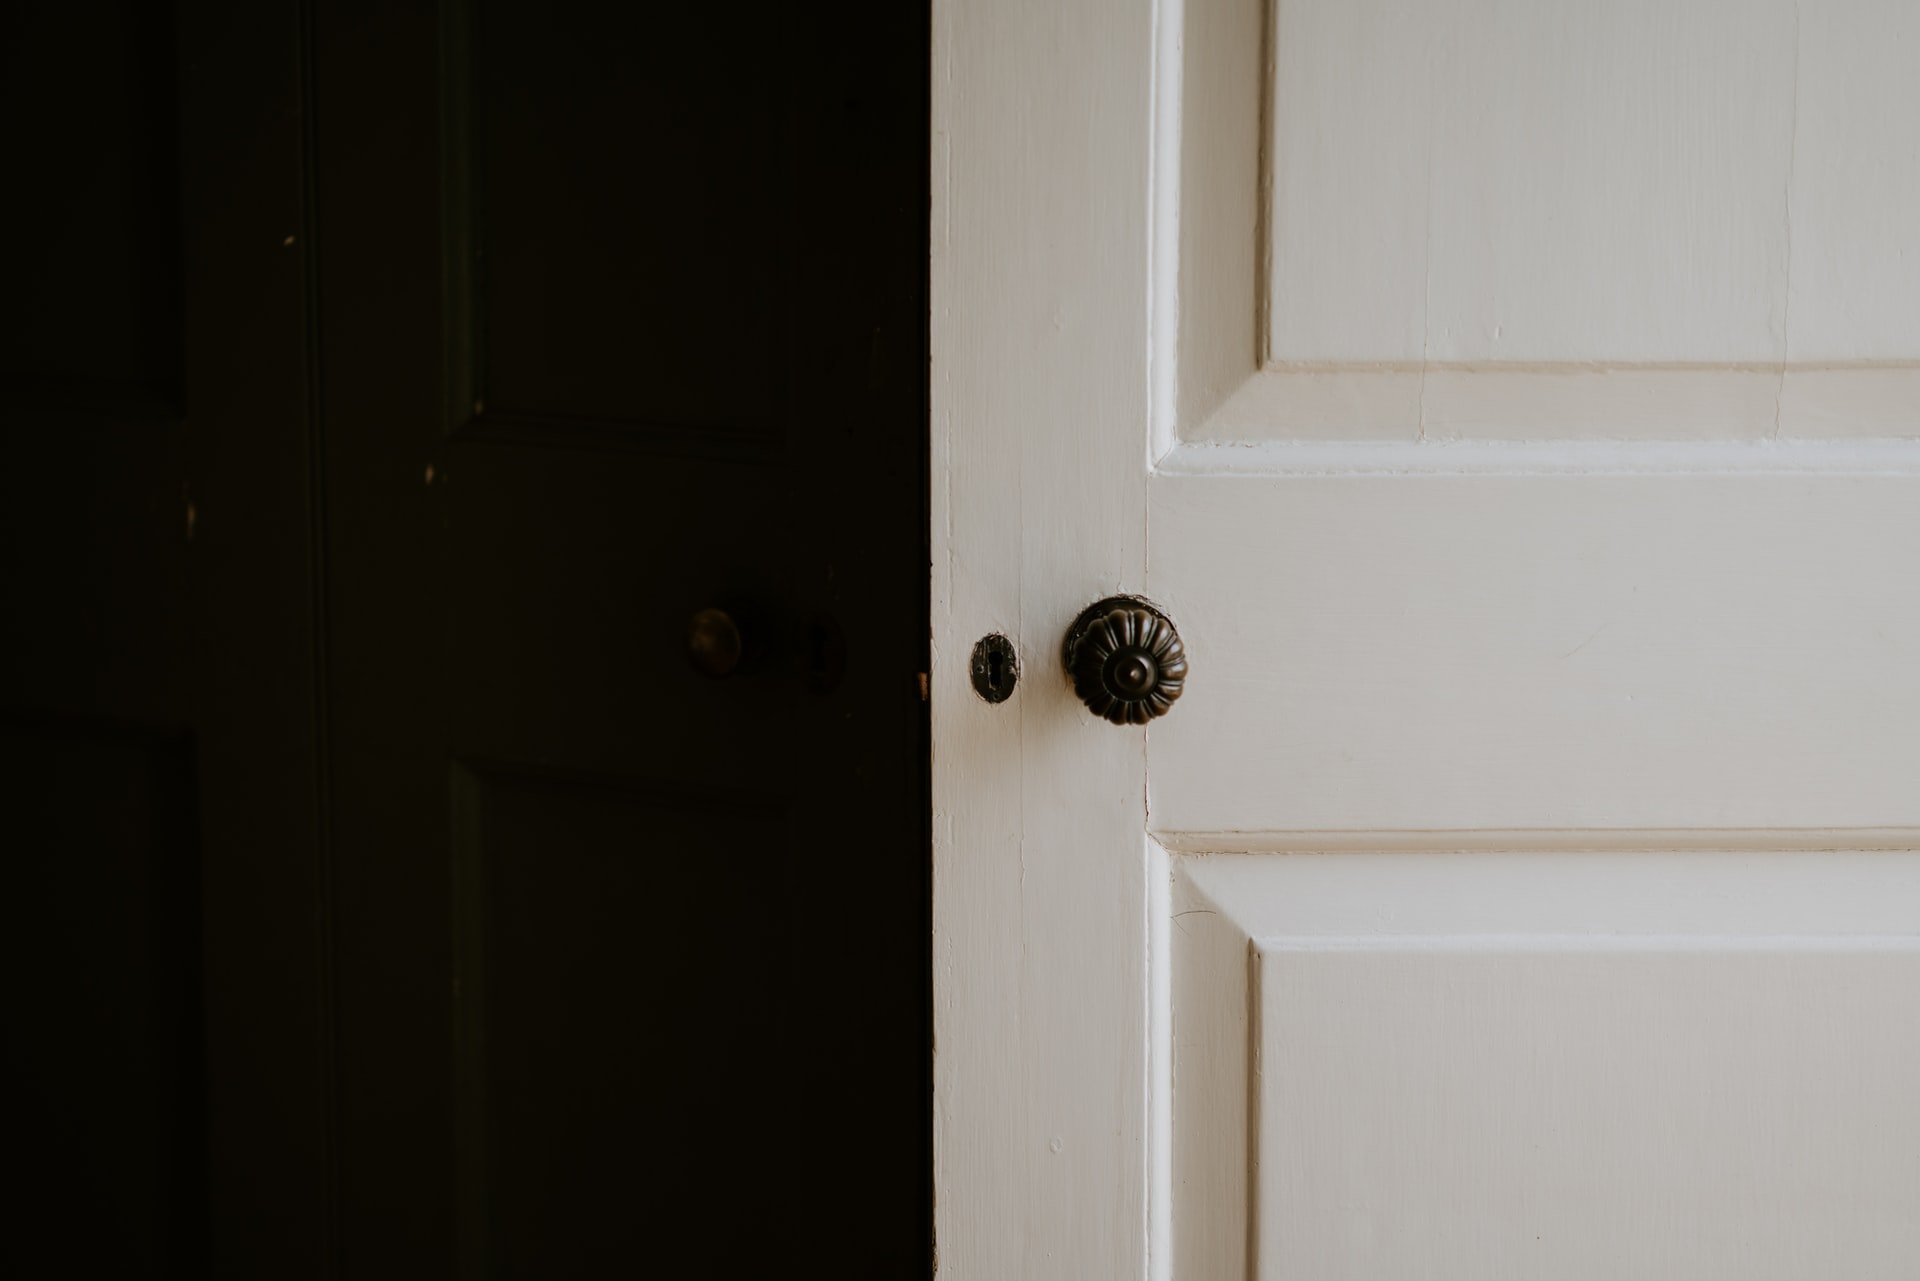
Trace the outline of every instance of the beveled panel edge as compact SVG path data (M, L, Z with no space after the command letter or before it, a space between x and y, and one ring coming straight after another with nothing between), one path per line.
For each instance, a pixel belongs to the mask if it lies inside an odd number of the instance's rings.
M1183 417L1176 436L1184 442L1252 444L1328 441L1399 442L1583 442L1712 443L1910 439L1920 435L1920 363L1865 361L1745 364L1475 363L1348 363L1272 365L1251 371L1203 415Z
M1251 932L1229 904L1197 873L1199 859L1177 856L1150 836L1157 892L1151 906L1150 928L1155 942L1150 1027L1152 1039L1152 1118L1150 1281L1172 1281L1177 1276L1239 1276L1257 1259L1258 1023L1259 953Z
M1874 852L1920 850L1920 827L1875 827L1819 829L1640 829L1293 831L1154 831L1151 838L1176 859L1214 854L1449 853Z
M1418 476L1531 476L1800 475L1898 477L1920 476L1920 440L1898 439L1697 440L1699 441L1590 439L1557 440L1347 440L1183 441L1160 458L1152 470L1156 476L1183 477Z

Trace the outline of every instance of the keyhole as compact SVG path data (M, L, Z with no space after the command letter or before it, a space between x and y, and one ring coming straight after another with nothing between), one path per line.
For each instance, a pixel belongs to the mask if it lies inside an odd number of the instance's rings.
M970 665L972 686L981 698L991 704L1001 703L1011 696L1018 679L1018 659L1012 643L1004 636L996 633L982 638L974 647Z

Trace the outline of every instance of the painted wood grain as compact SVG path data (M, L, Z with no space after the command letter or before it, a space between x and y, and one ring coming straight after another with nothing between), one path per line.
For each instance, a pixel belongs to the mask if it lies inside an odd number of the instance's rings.
M1730 945L1719 940L1547 939L1362 939L1336 945L1268 939L1256 945L1259 1079L1258 1278L1357 1281L1410 1272L1451 1278L1686 1281L1711 1274L1784 1281L1815 1275L1903 1277L1920 1257L1919 1111L1911 1085L1920 1070L1920 936L1869 942L1810 937Z
M1783 352L1799 18L1792 0L1628 0L1624 3L1366 0L1292 0L1277 7L1275 99L1271 360L1287 362L1744 362L1777 359ZM1803 22L1819 28L1826 9L1810 2Z
M1920 1113L1908 1084L1920 1064L1913 977L1920 968L1920 857L1910 853L1537 853L1182 857L1174 872L1176 1202L1180 1277L1368 1278L1386 1275L1493 1278L1905 1276L1920 1256L1920 1229L1909 1210L1920 1191Z
M1910 470L1870 474L1157 476L1152 487L1153 564L1149 590L1179 620L1194 666L1178 711L1151 731L1151 822L1160 830L1920 827L1920 601L1899 567L1920 543L1919 483Z
M1863 1276L1915 1252L1888 1209L1913 1173L1867 1128L1920 1048L1864 1014L1872 992L1911 986L1915 858L1825 851L1920 848L1920 606L1901 569L1920 540L1920 332L1906 280L1916 114L1895 54L1864 49L1909 19L1865 0L1522 5L1252 0L990 0L934 10L932 421L936 1225L941 1271L966 1278L1581 1275L1581 1266L1667 1277L1813 1257L1816 1244ZM1184 698L1145 738L1087 717L1057 671L1060 633L1082 605L1113 590L1145 589L1177 618L1194 663ZM1769 1257L1656 1224L1623 1247L1601 1232L1655 1213L1635 1176L1652 1163L1667 1203L1730 1233L1755 1214ZM1012 701L989 707L967 686L967 650L988 631L1015 638L1025 675ZM1873 1187L1824 1200L1815 1171L1860 1151ZM1584 1136L1605 1194L1585 1218L1574 1186ZM1725 1143L1681 1146L1664 1119L1696 1116ZM1790 1101L1773 1128L1730 1129L1766 1097ZM1486 1194L1463 1202L1445 1163L1470 1158ZM1380 1226L1374 1197L1413 1208L1419 1231ZM1729 1105L1709 1085L1771 1053ZM1526 1144L1552 1118L1565 1123L1547 1167ZM1455 1083L1437 1104L1421 1056ZM1806 1166L1770 1174L1769 1141ZM1514 1223L1554 1227L1529 1246ZM1749 1022L1710 1021L1731 1000Z
M1159 271L1178 286L1160 328L1161 442L1305 439L1647 439L1916 437L1920 426L1920 91L1901 54L1920 33L1920 15L1895 0L1636 0L1626 3L1365 0L1181 0L1180 57L1195 67L1155 142L1179 261Z
M935 1146L936 1235L940 1276L981 1281L1141 1277L1147 1238L1147 883L1142 740L1084 714L1062 674L1057 646L1070 620L1087 602L1139 584L1144 567L1152 6L1142 0L940 2L934 14L931 315ZM1009 702L989 706L972 692L966 670L972 642L991 631L1015 638L1024 676Z

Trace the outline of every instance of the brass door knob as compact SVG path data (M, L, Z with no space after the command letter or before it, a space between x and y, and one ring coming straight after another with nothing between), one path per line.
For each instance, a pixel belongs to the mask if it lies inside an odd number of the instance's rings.
M1069 630L1063 648L1063 659L1080 698L1093 713L1115 724L1142 724L1165 714L1181 694L1188 667L1184 646L1171 620L1158 608L1140 597L1118 596L1100 600L1081 613Z
M821 612L802 622L765 609L748 606L699 608L689 619L684 637L689 664L707 678L798 677L811 693L831 694L842 683L846 669L846 640L835 617Z
M728 612L715 608L703 608L692 615L687 629L687 653L692 666L703 675L712 678L730 676L739 666L745 650L740 628Z

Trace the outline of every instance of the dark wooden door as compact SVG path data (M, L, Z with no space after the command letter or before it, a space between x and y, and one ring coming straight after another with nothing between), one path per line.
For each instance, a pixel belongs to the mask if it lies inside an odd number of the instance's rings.
M116 1263L125 1274L326 1276L923 1275L928 1271L923 313L926 14L915 9L524 4L188 4L170 16L132 5L112 20L15 4L7 37L10 155L33 197L7 214L18 289L7 347L5 751L13 827L8 976L35 1140L9 1163L65 1171L17 1258ZM747 646L735 675L704 678L687 661L689 619L724 609ZM49 117L61 93L87 111Z

